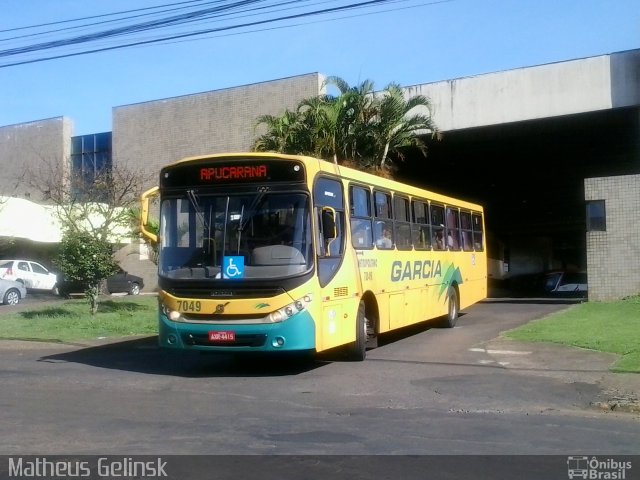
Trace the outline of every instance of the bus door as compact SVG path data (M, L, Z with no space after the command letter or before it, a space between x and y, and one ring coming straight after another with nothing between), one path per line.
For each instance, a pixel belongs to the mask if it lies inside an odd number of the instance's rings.
M353 250L345 248L345 220L344 197L341 181L320 176L314 184L314 198L317 227L316 246L319 285L321 289L320 297L322 302L321 318L316 326L318 351L355 341L355 328L360 288Z

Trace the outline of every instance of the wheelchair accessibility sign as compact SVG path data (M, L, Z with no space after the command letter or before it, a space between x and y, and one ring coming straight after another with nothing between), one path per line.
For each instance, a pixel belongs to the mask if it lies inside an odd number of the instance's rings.
M244 260L244 256L224 256L223 259L223 278L232 279L240 279L244 278L245 270Z

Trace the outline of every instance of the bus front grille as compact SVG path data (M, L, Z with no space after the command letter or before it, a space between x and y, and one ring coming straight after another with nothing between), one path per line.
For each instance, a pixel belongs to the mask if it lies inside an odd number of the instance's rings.
M284 289L279 287L275 288L254 288L242 289L238 288L204 289L200 288L196 289L188 288L170 288L166 291L174 296L182 298L195 298L199 299L216 298L226 298L230 299L237 298L268 298L277 296L286 293Z

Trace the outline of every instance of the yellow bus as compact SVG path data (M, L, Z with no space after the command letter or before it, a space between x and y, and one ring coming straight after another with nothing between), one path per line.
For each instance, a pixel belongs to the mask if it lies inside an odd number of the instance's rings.
M159 318L159 345L176 349L234 352L320 352L340 346L351 360L365 360L367 348L376 346L378 335L412 324L435 319L443 326L454 327L460 310L487 297L487 266L483 210L482 206L313 158L271 153L233 153L188 158L162 168L158 186L142 194L141 225L144 236L158 245ZM159 195L159 232L154 235L147 226L151 199Z

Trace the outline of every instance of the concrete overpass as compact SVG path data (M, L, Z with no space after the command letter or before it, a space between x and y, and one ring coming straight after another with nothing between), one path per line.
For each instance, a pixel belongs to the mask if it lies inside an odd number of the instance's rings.
M605 194L599 181L598 195L621 199L607 214L627 218L637 217L639 192L631 188L640 172L640 49L600 56L408 87L407 95L422 94L432 99L435 110L435 121L444 133L441 141L431 142L428 158L413 153L398 173L409 182L419 178L424 186L453 193L486 204L491 256L498 260L491 275L500 278L558 268L586 269L602 288L594 290L590 281L591 298L610 298L640 292L640 271L633 274L628 269L605 267L615 263L602 261L602 257L616 259L620 251L609 250L606 241L599 240L597 249L592 247L591 234L586 232L585 199L593 200L593 194L585 190L585 179L632 175L624 182L609 182L613 191ZM617 231L618 239L637 262L640 257L639 235ZM621 286L614 291L605 284ZM610 227L619 221L611 218Z

